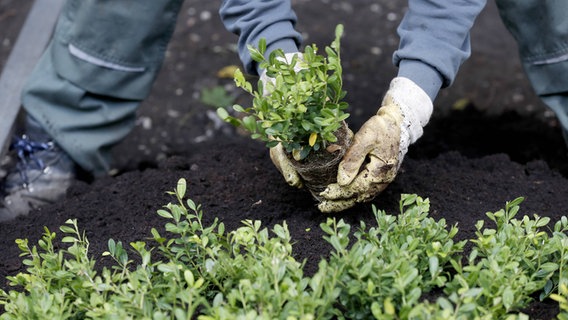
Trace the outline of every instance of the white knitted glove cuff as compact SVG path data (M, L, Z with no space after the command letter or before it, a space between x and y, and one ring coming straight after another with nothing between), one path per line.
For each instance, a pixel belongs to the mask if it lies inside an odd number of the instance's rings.
M429 96L417 85L410 79L402 77L397 77L390 82L389 93L393 100L401 109L403 117L403 121L401 125L401 140L400 147L401 159L405 155L408 149L409 145L417 141L423 135L423 128L428 123L433 111L433 104Z

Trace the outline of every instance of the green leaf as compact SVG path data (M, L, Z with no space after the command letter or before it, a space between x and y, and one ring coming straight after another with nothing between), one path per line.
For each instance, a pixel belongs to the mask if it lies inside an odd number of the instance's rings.
M116 244L114 240L113 239L109 239L108 242L108 251L112 254L110 255L114 255L116 252Z
M265 38L261 38L259 41L259 44L258 49L260 53L264 55L264 54L266 51L267 45L266 40Z
M550 222L550 218L548 217L543 217L539 219L538 220L535 226L541 228L539 227L543 227L549 224Z
M72 228L68 226L62 225L64 226L60 226L60 230L65 233L69 233L73 234L75 233L75 229Z
M392 299L389 297L388 297L384 300L383 304L384 306L384 310L387 315L394 316L396 311L396 310L393 303L392 304Z
M247 82L243 73L240 69L237 69L234 74L234 77L235 83L238 87L242 88L247 92L253 94L252 86L248 81Z
M266 144L267 147L270 148L276 147L279 143L279 142L275 140L270 140L272 141L268 141Z
M437 303L442 309L443 310L453 310L454 308L454 307L450 301L444 297L441 297L437 299Z
M463 297L473 298L477 298L482 294L483 290L482 288L469 288L463 295Z
M536 273L535 276L538 277L545 277L551 274L557 270L559 269L559 264L552 262L546 262L541 265L539 269Z
M383 315L382 313L382 309L379 304L378 302L374 301L371 304L371 312L375 319L381 319Z
M429 271L432 278L433 278L436 276L439 269L439 260L437 256L433 256L429 258Z
M202 89L201 94L201 102L206 105L217 108L224 108L228 106L232 105L235 100L236 99L229 94L228 93L223 86L217 86L209 89L207 88Z
M149 251L145 251L141 256L142 256L142 264L143 266L147 266L151 261L151 256Z
M62 238L61 242L66 243L74 243L80 241L74 237L70 236L67 236Z
M337 57L336 52L331 48L330 47L326 47L325 49L327 56L328 54L328 59L332 65L335 64L337 64Z
M216 111L219 118L225 121L230 117L229 114L226 109L222 108L218 108Z
M519 197L511 201L506 203L506 208L510 208L515 206L519 206L524 200L524 197Z
M244 113L247 111L240 105L236 104L232 106L234 107L233 108L235 111Z
M338 50L340 40L344 32L344 27L342 24L338 24L336 27L335 32L335 39L333 43L334 49Z
M247 116L242 119L245 129L252 133L257 132L257 127L256 118L253 116Z
M194 211L198 211L198 207L199 207L192 199L188 199L186 202L190 210Z
M417 269L413 269L403 275L402 279L402 283L403 287L407 287L412 281L418 277L418 271Z
M281 225L277 224L276 226L275 224L273 231L279 238L284 239L288 238L288 234L287 230L283 227Z
M264 56L260 51L249 45L248 48L250 54L252 59L257 62L261 62L261 61L265 60Z
M184 199L187 188L187 183L186 179L182 178L180 179L179 179L177 183L177 187L176 191L178 198L182 199L183 197Z
M511 287L507 286L504 291L502 297L504 307L505 305L506 310L510 310L513 305L515 297L513 290L512 291Z
M189 270L185 270L184 273L184 278L189 287L193 287L195 281L193 273Z
M335 234L336 233L332 230L331 225L334 222L333 219L329 218L328 219L326 223L322 223L321 222L320 227L326 234L331 235Z
M173 219L173 215L169 212L165 210L161 209L157 210L158 215L159 215L164 218Z

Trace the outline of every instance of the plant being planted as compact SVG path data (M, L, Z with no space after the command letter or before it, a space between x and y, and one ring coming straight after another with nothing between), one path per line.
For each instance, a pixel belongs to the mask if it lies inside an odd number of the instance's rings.
M264 141L267 147L274 148L280 143L306 184L315 197L330 183L335 182L338 165L351 141L351 134L344 120L350 115L345 112L348 105L343 99L347 93L342 89L342 70L340 56L340 39L343 33L343 25L338 25L335 30L335 38L331 45L325 47L326 57L319 54L316 44L307 45L302 55L294 55L291 59L281 50L275 50L266 58L266 42L263 38L259 43L258 48L248 47L251 57L266 71L269 81L259 80L256 90L245 78L244 74L238 69L235 73L235 83L253 96L252 106L247 108L237 105L232 106L235 111L245 114L245 117L233 117L223 108L218 109L219 117L236 126L241 126L251 133L252 138Z

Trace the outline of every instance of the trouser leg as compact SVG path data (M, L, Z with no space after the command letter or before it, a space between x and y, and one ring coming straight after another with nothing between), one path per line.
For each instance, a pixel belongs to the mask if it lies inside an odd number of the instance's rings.
M504 22L517 41L520 55L524 69L535 91L544 103L554 111L564 131L564 138L568 138L568 25L566 18L568 11L568 1L518 0L497 0L497 4Z
M178 13L184 0L127 0L121 1L99 0L68 0L63 9L53 37L46 51L35 68L22 94L22 102L26 111L39 122L61 147L84 169L98 175L108 172L110 165L110 149L130 132L134 125L135 113L140 103L148 94L162 64L165 51L174 29Z
M568 11L568 1L516 0L497 0L497 5L503 21L516 40L519 47L519 51L524 69L536 93L546 105L555 112L564 130L564 137L568 138L568 24L565 16Z
M552 110L553 110L562 128L565 141L568 146L568 90L567 92L548 95L540 96L541 100Z

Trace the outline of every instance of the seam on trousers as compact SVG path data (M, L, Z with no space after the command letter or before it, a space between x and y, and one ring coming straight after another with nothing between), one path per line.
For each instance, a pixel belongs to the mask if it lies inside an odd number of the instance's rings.
M565 53L565 54L547 59L537 60L532 62L533 65L540 65L551 64L566 61L568 60L568 53Z
M102 67L114 70L128 72L143 72L147 69L143 67L130 67L106 61L90 55L71 44L69 44L68 47L70 54L83 61Z

